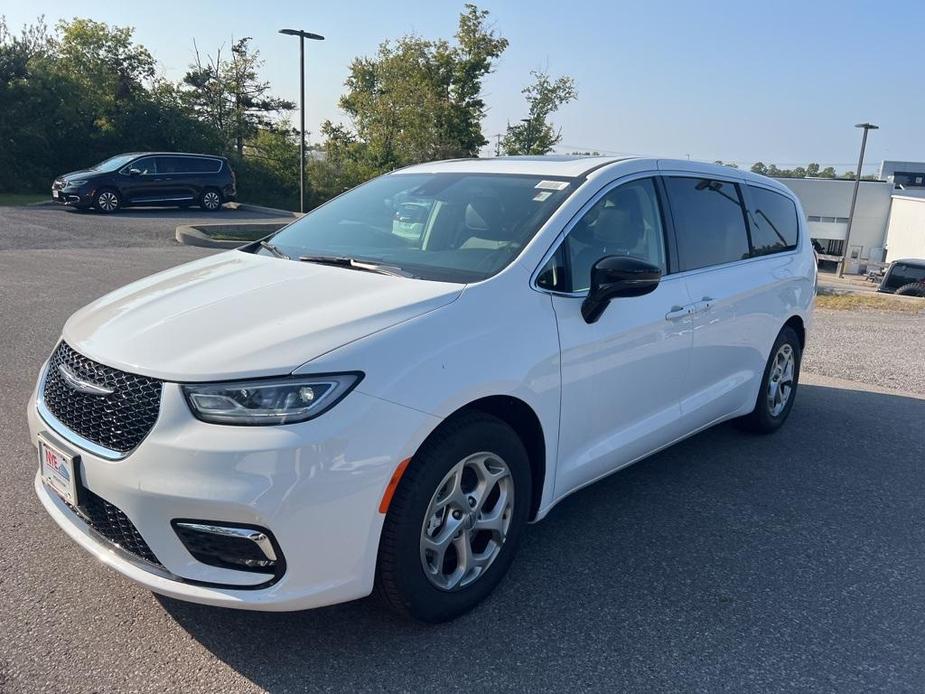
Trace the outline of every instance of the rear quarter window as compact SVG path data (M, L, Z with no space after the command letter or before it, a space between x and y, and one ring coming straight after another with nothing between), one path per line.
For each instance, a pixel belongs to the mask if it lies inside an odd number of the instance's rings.
M749 185L748 189L753 213L753 224L751 228L752 254L757 256L780 252L796 248L799 234L799 221L797 209L792 200L785 196L767 189Z

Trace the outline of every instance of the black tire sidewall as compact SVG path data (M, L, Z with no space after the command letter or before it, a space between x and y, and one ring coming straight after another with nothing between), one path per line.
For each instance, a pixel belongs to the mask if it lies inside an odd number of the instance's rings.
M779 428L786 420L792 408L796 398L799 380L802 356L802 352L798 335L791 327L785 326L779 334L770 352L761 383L761 387L756 404L755 414L758 424L763 431L770 432ZM767 392L771 371L775 357L780 349L785 343L790 345L793 351L794 359L794 371L792 391L783 411L777 417L771 414L767 396Z
M529 514L531 486L531 471L527 453L517 434L504 422L489 415L477 414L451 424L448 430L425 443L412 460L393 499L386 519L387 531L394 540L390 544L391 557L380 556L378 580L387 582L392 594L401 602L397 607L424 622L439 622L451 619L471 609L493 591L510 566ZM509 467L514 481L514 508L507 536L500 552L484 574L468 586L456 591L444 591L433 585L426 576L420 558L420 537L425 515L433 495L449 470L464 458L481 451L491 452L501 457Z

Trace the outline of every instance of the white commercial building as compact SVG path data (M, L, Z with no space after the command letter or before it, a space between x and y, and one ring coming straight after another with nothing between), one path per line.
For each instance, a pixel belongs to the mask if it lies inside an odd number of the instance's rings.
M865 272L869 263L890 262L899 258L925 258L925 163L884 161L879 169L884 180L860 182L845 271L851 273ZM840 257L844 251L854 181L843 179L805 178L777 178L799 197L807 218L807 226L821 256L833 259Z

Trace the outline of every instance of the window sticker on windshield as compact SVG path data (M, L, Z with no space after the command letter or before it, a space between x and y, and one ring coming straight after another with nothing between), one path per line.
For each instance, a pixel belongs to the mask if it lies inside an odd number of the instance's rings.
M544 201L552 195L552 191L541 191L536 194L533 198L534 201L540 201L540 202Z
M567 181L542 180L536 184L535 188L543 190L558 191L567 188L569 184Z

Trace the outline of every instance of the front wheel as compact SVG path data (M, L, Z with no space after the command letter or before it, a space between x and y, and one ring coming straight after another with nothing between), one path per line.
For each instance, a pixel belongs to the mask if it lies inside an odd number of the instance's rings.
M392 499L383 528L377 565L377 591L390 607L407 616L432 623L450 620L472 609L496 587L509 568L530 509L531 472L527 453L518 435L503 421L484 413L469 413L452 420L430 437L412 459Z
M112 213L117 211L121 205L121 200L119 195L115 190L109 189L102 189L95 194L93 205L100 212L106 214Z
M771 350L771 354L765 368L754 410L737 422L744 428L757 433L772 433L782 426L792 408L795 398L799 378L801 359L801 345L797 333L790 326L785 326L780 332Z

